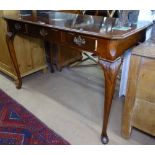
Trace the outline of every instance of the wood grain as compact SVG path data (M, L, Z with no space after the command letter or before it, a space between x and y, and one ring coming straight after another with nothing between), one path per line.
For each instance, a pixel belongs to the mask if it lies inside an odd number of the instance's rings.
M129 73L128 84L127 95L125 101L123 113L122 128L122 136L126 138L129 138L131 133L132 127L135 127L143 131L155 136L155 90L155 72L154 68L155 64L155 59L151 57L153 51L155 52L154 46L150 46L153 44L151 43L145 43L138 46L133 50L133 54L131 58L130 68ZM142 53L140 54L141 49ZM144 53L145 50L145 55Z
M43 42L41 39L37 39L29 36L20 35L16 35L15 39L14 40L14 46L16 54L17 60L19 66L20 74L21 72L21 77L23 77L39 70L41 70L47 67L45 58L45 54ZM17 78L16 74L14 70L13 64L10 58L10 56L6 42L5 37L7 30L7 26L5 21L1 18L0 19L0 43L1 41L0 48L0 70L11 77L16 80ZM0 16L9 15L18 15L19 13L19 11L14 11L6 10L0 12Z
M135 100L137 84L139 69L139 67L141 60L142 59L136 56L134 57L132 57L130 61L130 65L129 72L127 88L124 107L122 118L122 132L121 132L123 137L128 138L130 137L132 127L131 129L131 122L133 109Z
M0 70L5 73L7 74L13 78L15 78L16 77L12 64L9 53L6 41L6 38L7 26L5 22L1 17L0 19ZM0 16L3 16L5 14L9 14L9 11L1 11L0 14ZM11 11L12 13L16 13L16 11Z

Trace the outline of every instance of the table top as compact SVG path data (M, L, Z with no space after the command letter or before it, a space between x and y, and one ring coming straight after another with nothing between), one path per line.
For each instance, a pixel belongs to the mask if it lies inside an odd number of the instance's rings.
M45 27L49 27L61 30L80 33L103 38L116 39L121 39L125 38L150 26L152 23L148 21L139 21L136 23L124 23L118 18L109 18L100 16L82 15L69 13L65 13L57 11L50 11L46 12L43 12L38 15L30 15L30 14L14 16L4 16L3 18L7 20L11 20L18 21L22 22L45 26Z
M150 58L154 58L155 60L155 42L150 39L150 40L145 41L147 42L142 43L134 48L132 50L132 54L135 55L146 57Z

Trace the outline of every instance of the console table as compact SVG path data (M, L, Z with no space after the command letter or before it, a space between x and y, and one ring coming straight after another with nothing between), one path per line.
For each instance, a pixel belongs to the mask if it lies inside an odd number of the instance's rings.
M51 11L38 16L37 15L17 16L6 16L3 18L7 21L8 31L6 35L6 39L12 62L14 66L15 71L17 75L16 88L20 89L22 85L22 81L13 44L13 41L16 34L23 34L41 38L46 41L67 46L77 49L89 51L98 55L99 59L99 63L103 69L105 80L105 94L104 103L103 126L101 136L101 140L103 144L107 144L109 140L108 138L107 131L108 120L115 88L117 74L120 68L125 50L126 50L145 40L145 36L147 28L152 24L149 22L143 21L139 21L135 24L127 24L120 27L121 21L115 18L109 18L96 16L82 15L67 13L57 12ZM51 64L51 71L53 71L53 67Z

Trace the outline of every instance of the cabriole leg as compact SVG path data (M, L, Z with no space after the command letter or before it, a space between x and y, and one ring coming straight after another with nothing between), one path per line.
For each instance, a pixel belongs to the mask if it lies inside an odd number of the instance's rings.
M101 140L103 144L107 144L109 141L107 133L107 128L109 117L110 112L111 108L112 101L115 89L115 86L118 72L120 68L122 61L122 59L120 58L113 62L109 62L104 60L99 60L101 66L103 70L105 79L105 95L104 106L103 123L102 131L101 136Z

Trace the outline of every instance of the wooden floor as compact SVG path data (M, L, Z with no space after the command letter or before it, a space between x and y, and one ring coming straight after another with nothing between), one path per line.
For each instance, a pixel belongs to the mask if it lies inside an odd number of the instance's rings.
M72 144L101 144L100 140L100 136L102 124L103 95L104 93L103 74L99 66L94 66L89 67L71 68L66 68L61 72L56 72L55 74L38 72L29 76L25 77L23 80L23 86L21 90L17 90L14 85L11 79L4 75L5 74L0 74L0 88L7 92L11 96L35 115L51 128L61 135ZM109 144L123 144L121 145L130 144L155 144L155 138L148 135L139 131L134 129L131 136L129 140L122 138L120 132L121 128L121 124L123 103L122 99L118 98L119 82L118 81L114 97L108 130L110 140Z

